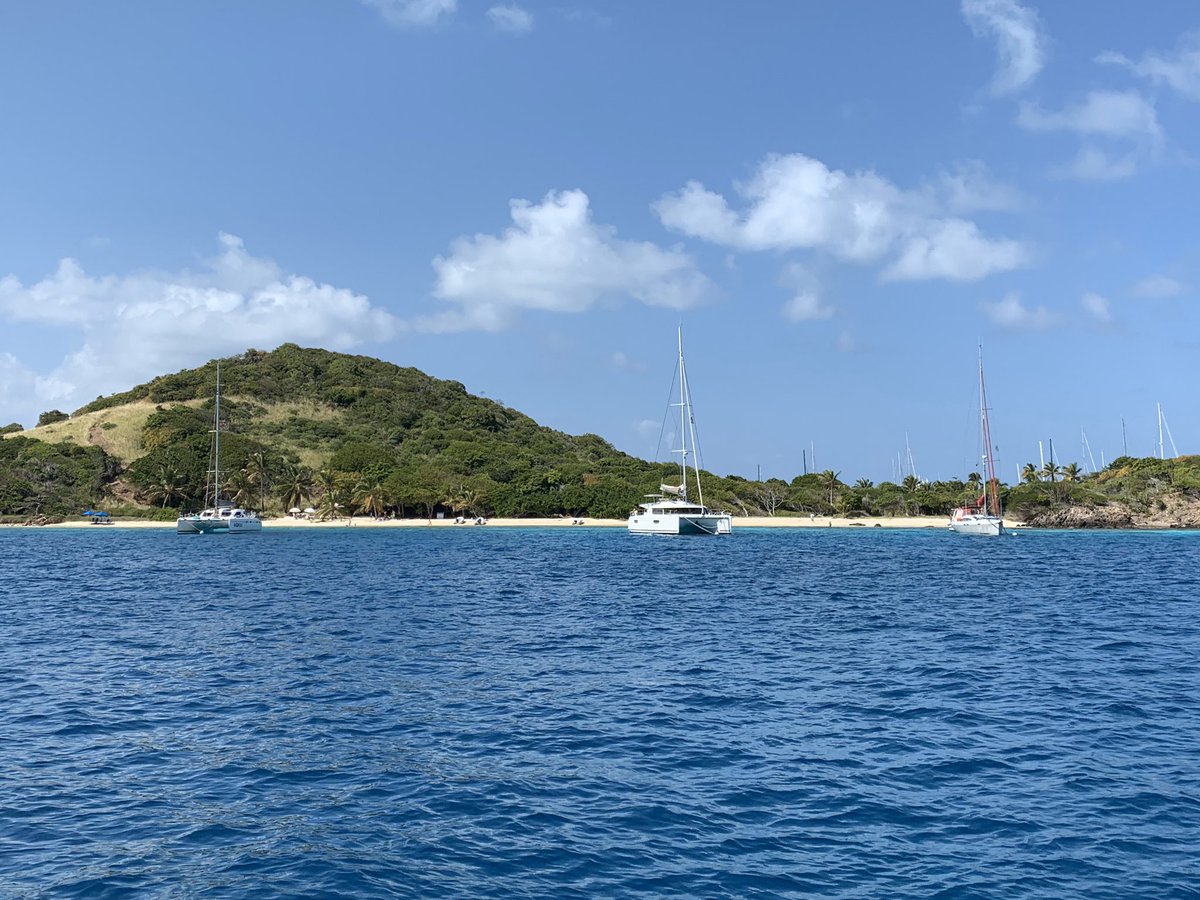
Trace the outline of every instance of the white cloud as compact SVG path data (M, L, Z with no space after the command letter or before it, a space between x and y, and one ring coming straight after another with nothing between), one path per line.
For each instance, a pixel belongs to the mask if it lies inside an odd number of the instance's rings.
M592 223L587 195L579 189L548 194L539 205L523 200L510 201L513 224L500 237L482 234L454 241L448 255L432 261L437 274L435 296L459 308L416 323L424 330L441 331L477 328L496 330L505 326L517 311L583 312L600 301L630 297L648 305L682 309L700 303L712 290L711 282L697 270L691 258L679 249L664 249L652 243L619 240L613 227Z
M452 16L456 9L457 0L360 0L365 4L376 9L388 24L401 28L418 27L426 27L436 25L442 18Z
M1152 299L1158 299L1179 296L1186 291L1185 285L1173 278L1160 274L1155 274L1142 279L1132 287L1132 294L1138 297Z
M997 95L1011 93L1024 88L1037 76L1044 64L1046 53L1046 41L1040 30L1038 18L1034 11L1013 0L962 0L961 11L972 32L979 37L990 37L995 40L1000 65L992 84L992 92Z
M986 316L997 325L1012 330L1042 330L1056 323L1056 317L1044 307L1040 306L1032 309L1022 304L1019 293L1011 292L997 302L982 302L981 306Z
M6 425L15 420L27 427L34 425L38 414L51 408L65 407L72 410L75 406L70 402L73 386L54 377L43 377L24 365L12 353L0 352L0 410L4 410L4 419L0 425Z
M1091 91L1082 102L1058 111L1047 111L1034 104L1022 103L1016 122L1027 130L1038 132L1069 131L1096 140L1124 142L1129 149L1123 154L1115 155L1092 144L1082 147L1072 161L1054 170L1053 175L1090 180L1113 180L1130 177L1137 172L1139 159L1158 157L1166 140L1153 104L1136 91Z
M782 316L789 321L796 323L807 321L828 319L835 313L833 307L822 304L818 295L810 291L801 291L789 299L782 308Z
M1027 204L1025 198L1013 187L995 180L986 164L978 160L970 160L958 164L952 172L942 172L938 179L936 190L943 197L946 207L953 213L962 214L980 211L1012 212L1023 209Z
M1102 181L1120 180L1136 174L1137 164L1135 157L1131 154L1118 157L1113 157L1096 147L1083 147L1071 162L1057 169L1052 173L1058 176L1083 180Z
M782 307L781 314L786 320L796 323L831 318L835 312L833 307L822 304L819 294L817 280L801 265L793 263L784 268L778 280L780 285L788 289L792 296Z
M905 241L899 256L883 273L884 280L924 280L936 278L964 281L979 280L994 272L1001 272L1018 268L1028 262L1030 255L1026 247L1016 241L987 239L974 223L960 219L947 219L929 224L925 233L914 235Z
M1017 120L1018 124L1030 131L1070 131L1109 138L1143 139L1155 143L1161 140L1162 134L1154 106L1136 91L1091 91L1082 103L1056 112L1043 110L1035 104L1022 103Z
M634 430L641 436L646 437L651 435L662 428L662 423L657 421L646 419L642 419L634 424Z
M1095 321L1104 324L1109 324L1112 320L1110 305L1107 299L1098 294L1089 292L1084 294L1081 300L1081 305L1085 313Z
M532 14L523 8L510 4L492 6L487 11L487 15L498 30L507 32L520 34L527 33L532 30L534 23L534 18Z
M129 387L152 376L251 347L273 347L284 341L312 343L339 350L392 337L402 326L389 313L371 305L367 297L298 275L284 273L274 261L249 255L238 237L220 234L221 254L206 261L203 272L140 272L125 276L91 276L73 259L63 259L53 274L27 287L12 276L0 279L0 320L35 323L80 334L84 343L41 382L40 395L52 394L72 408L100 394Z
M1122 66L1158 85L1166 85L1189 99L1200 100L1200 31L1192 31L1182 36L1174 50L1169 52L1148 52L1139 60L1135 61L1120 53L1110 51L1101 54L1095 59L1098 63Z
M724 197L692 181L676 194L665 195L654 206L664 225L687 235L743 250L811 249L823 251L848 262L872 264L891 254L899 254L884 277L899 279L941 278L969 281L1026 264L1030 255L1027 248L1016 241L985 238L971 221L940 215L939 203L929 190L903 191L872 171L848 174L801 154L768 156L748 183L735 186L747 204L742 214L732 210Z

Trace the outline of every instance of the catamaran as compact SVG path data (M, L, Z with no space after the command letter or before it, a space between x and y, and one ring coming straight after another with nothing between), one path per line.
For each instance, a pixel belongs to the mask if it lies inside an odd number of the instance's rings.
M204 504L206 508L197 513L182 515L177 518L177 534L254 533L262 531L262 523L256 513L245 510L221 499L220 482L220 395L220 361L217 365L213 438L211 450L211 464L206 481Z
M991 536L999 536L1005 533L998 492L998 481L995 474L995 464L989 424L987 399L982 359L982 351L980 347L979 360L979 382L981 417L981 437L984 449L985 475L986 479L983 494L973 503L968 503L954 509L948 528L956 533Z
M680 535L684 534L705 535L732 534L732 516L728 513L712 511L704 504L699 474L695 427L682 347L681 327L678 334L678 377L680 388L678 407L680 411L679 432L679 462L680 476L678 485L660 484L660 493L647 495L650 502L641 504L630 513L627 525L629 532L639 534ZM692 456L692 471L695 479L697 502L690 501L688 491L688 457ZM690 435L691 449L687 442Z

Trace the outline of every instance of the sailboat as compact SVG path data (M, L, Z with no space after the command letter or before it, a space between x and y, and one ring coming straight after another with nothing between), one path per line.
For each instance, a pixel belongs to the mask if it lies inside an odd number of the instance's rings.
M261 531L262 523L256 513L248 511L221 500L220 481L220 436L221 432L220 413L220 364L218 360L214 409L214 424L211 451L211 464L206 481L204 504L205 508L201 512L182 515L177 519L177 534L256 533Z
M976 502L963 505L954 510L949 525L949 530L962 534L999 536L1005 533L999 498L988 415L988 409L981 348L979 355L979 382L981 417L981 435L984 448L985 475L986 479L983 493Z
M679 485L660 484L660 493L647 495L650 502L644 503L630 513L627 526L630 533L668 535L723 535L732 533L732 515L722 512L714 512L704 505L696 449L695 425L686 373L680 328L678 334L678 377L680 388L678 407L680 411L679 432L680 447L673 452L679 454ZM691 467L695 482L697 501L688 498L689 456L693 457Z

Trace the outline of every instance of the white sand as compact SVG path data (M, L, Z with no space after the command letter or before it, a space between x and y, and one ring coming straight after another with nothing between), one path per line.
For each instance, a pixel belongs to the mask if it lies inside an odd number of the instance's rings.
M807 528L871 528L877 526L896 529L930 528L945 529L949 520L948 516L859 517L855 518L816 516L778 516L774 517L734 517L734 527ZM460 525L453 518L435 519L374 519L357 515L351 520L345 518L322 521L284 517L264 519L264 529L292 528L309 529L346 527L391 528L475 528L472 518ZM574 518L554 518L486 519L486 527L626 527L625 519L582 518L582 525L574 525ZM105 527L170 529L175 527L174 521L159 522L135 519L117 519L109 526L96 526L88 518L45 526L55 528ZM1019 522L1007 521L1009 527L1021 527Z

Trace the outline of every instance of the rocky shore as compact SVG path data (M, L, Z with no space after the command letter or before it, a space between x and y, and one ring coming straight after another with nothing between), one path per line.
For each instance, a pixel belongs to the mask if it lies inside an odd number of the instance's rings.
M1116 502L1103 505L1070 505L1042 511L1028 516L1025 523L1028 527L1043 528L1082 528L1099 529L1140 528L1157 529L1180 528L1200 528L1200 503L1185 497L1167 496L1162 498L1148 510L1134 508L1127 504Z

